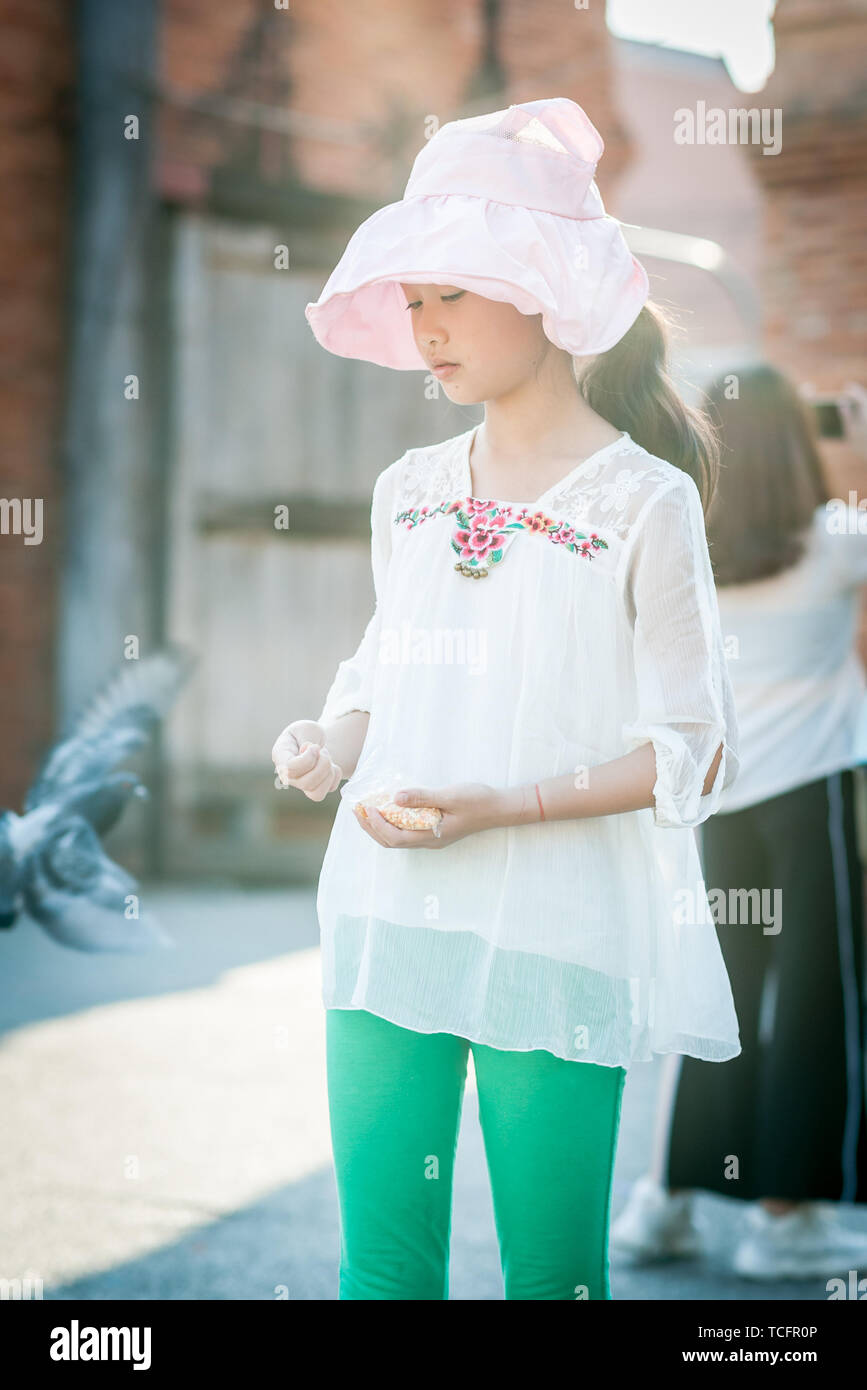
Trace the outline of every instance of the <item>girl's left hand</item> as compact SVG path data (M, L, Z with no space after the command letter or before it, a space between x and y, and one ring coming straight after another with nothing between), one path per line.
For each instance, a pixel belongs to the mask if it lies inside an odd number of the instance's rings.
M468 835L498 825L499 791L485 784L457 784L441 789L405 789L395 794L394 800L399 806L436 806L442 813L437 835L431 830L403 830L393 825L373 807L366 807L367 817L354 810L357 823L383 847L400 848L439 848L447 846Z

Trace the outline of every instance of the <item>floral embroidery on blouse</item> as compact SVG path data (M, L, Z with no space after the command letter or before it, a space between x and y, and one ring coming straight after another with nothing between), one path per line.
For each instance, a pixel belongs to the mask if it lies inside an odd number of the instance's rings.
M451 547L460 557L453 568L466 577L482 577L487 575L491 567L502 560L507 543L513 533L523 530L538 534L576 554L592 559L594 550L607 549L607 543L595 532L583 533L565 521L556 521L541 511L534 512L525 507L516 508L493 501L468 497L429 508L425 506L400 512L394 517L394 524L404 523L408 530L437 514L455 515L457 524L452 533Z

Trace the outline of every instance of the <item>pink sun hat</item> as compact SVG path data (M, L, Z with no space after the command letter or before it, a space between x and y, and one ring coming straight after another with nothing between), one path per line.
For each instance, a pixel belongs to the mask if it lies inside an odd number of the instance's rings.
M416 155L402 200L380 208L357 228L316 302L307 304L304 313L318 342L332 353L400 370L430 369L416 344L401 282L453 285L493 300L509 302L526 315L542 314L542 329L553 344L575 356L592 356L613 347L633 324L650 293L647 272L629 250L618 220L606 214L594 176L605 143L581 107L563 97L522 103L497 112L445 123Z

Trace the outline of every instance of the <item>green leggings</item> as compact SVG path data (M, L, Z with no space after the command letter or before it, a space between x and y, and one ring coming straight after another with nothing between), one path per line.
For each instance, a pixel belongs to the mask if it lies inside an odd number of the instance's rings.
M507 1052L446 1033L419 1034L361 1009L326 1009L326 1052L329 1110L340 1219L339 1299L447 1300L453 1174L469 1049L473 1052L479 1107L507 1300L610 1299L608 1240L612 1178L625 1069L563 1059L543 1050Z

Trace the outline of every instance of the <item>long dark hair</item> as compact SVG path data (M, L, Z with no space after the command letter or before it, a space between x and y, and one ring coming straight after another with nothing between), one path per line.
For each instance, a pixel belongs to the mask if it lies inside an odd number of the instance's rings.
M620 430L626 430L634 441L652 453L688 473L696 483L706 517L719 476L719 439L713 423L701 409L695 409L684 403L668 370L669 340L676 324L658 304L647 301L629 331L610 349L594 358L582 369L580 359L573 359L578 387L592 409Z
M830 500L818 448L818 435L811 407L801 397L792 381L768 363L755 363L718 375L706 389L703 403L720 429L722 452L720 479L705 523L716 584L732 585L771 577L793 566L803 554L807 529L817 508Z

